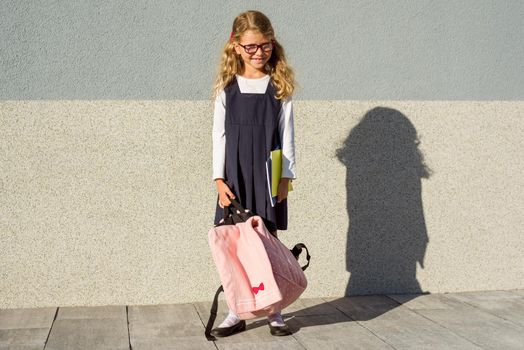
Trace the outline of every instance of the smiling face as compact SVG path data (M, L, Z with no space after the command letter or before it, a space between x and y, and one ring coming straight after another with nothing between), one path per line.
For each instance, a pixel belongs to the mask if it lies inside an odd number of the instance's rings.
M253 44L260 45L271 43L271 37L266 37L257 31L247 30L240 38L240 42L235 44L235 52L240 55L244 63L245 69L243 73L248 77L253 77L253 78L261 76L266 73L265 66L271 57L272 51L264 52L261 47L258 47L254 53L248 54L243 47L238 44L240 44L244 46Z

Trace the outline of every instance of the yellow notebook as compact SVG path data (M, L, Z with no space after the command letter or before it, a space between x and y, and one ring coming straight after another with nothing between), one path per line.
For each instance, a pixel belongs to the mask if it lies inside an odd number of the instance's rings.
M281 178L282 170L282 149L271 151L270 157L268 159L266 163L266 167L268 184L268 189L270 192L270 196L272 200L272 205L274 206L276 202L278 194L278 186ZM293 189L291 181L289 183L288 191L292 191Z

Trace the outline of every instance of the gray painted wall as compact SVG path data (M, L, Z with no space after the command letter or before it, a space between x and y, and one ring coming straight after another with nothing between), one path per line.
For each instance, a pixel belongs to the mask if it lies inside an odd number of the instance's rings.
M228 38L233 18L246 9L259 9L269 16L295 70L301 87L295 97L299 99L477 100L518 100L524 97L524 1L445 1L353 1L308 2L295 0L283 2L261 1L88 1L25 1L3 0L0 5L0 100L45 99L169 99L200 100L209 98L213 77L221 47Z

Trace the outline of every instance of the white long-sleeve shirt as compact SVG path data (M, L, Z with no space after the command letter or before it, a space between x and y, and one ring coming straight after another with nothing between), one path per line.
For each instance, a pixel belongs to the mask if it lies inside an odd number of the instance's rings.
M293 111L292 98L289 97L282 100L282 108L279 114L278 129L282 146L283 161L282 162L282 177L296 179L295 166L295 153ZM223 89L216 97L214 105L213 128L212 139L213 137L213 179L221 178L225 178L225 145L226 141L225 130L225 117L226 99L225 92ZM236 75L240 91L243 93L265 93L270 79L269 75L259 78L251 79Z

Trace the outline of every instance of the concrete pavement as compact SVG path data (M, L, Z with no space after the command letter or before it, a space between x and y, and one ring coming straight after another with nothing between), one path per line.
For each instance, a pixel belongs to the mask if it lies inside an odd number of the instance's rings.
M291 337L272 337L264 319L248 321L248 326L245 332L209 343L204 336L204 326L209 315L210 302L167 305L82 307L56 307L32 309L10 309L0 310L0 349L20 350L125 349L140 350L175 349L253 349L262 347L266 349L367 349L524 349L524 290L511 290L443 294L389 295L360 296L340 298L301 299L284 311L284 317L294 333ZM218 324L228 311L223 300L219 306Z

